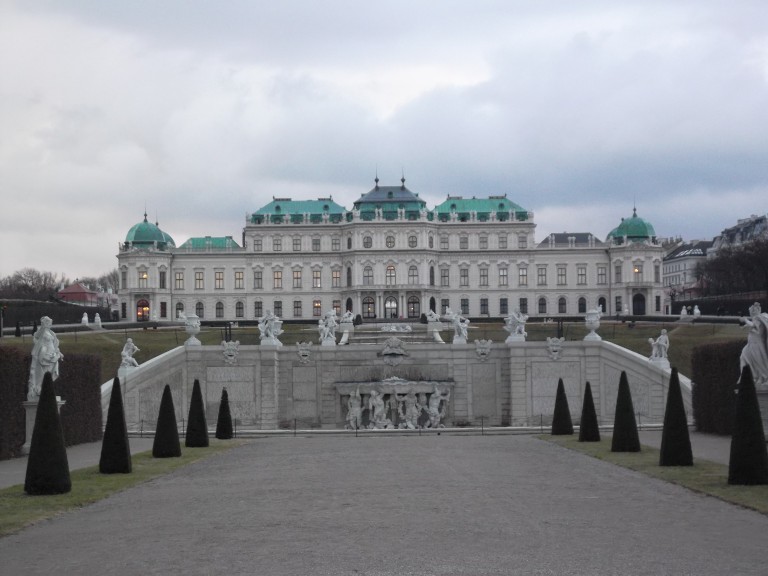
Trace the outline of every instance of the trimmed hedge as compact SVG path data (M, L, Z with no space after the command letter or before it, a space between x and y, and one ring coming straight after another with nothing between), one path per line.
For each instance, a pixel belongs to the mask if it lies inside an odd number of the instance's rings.
M552 426L551 431L551 435L572 435L574 432L568 401L564 390L564 386L562 378L560 378L557 387Z
M739 358L747 340L712 343L696 347L692 355L692 401L693 415L697 431L726 435L732 434L736 395L735 392L740 373Z
M25 411L22 404L26 399L26 387L29 374L30 356L17 349L9 347L0 347L0 459L7 459L19 456L25 440Z

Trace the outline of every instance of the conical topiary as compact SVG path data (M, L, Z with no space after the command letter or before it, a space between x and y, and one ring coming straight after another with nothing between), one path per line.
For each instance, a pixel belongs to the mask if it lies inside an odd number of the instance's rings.
M768 484L768 456L763 426L752 373L749 366L745 365L742 371L737 391L734 422L730 453L728 483L740 485L757 485Z
M207 424L199 380L195 378L188 416L188 425L186 433L185 442L185 447L205 447L209 446L209 441Z
M225 387L222 391L218 415L215 437L218 439L233 439L233 426L228 399L228 393Z
M599 426L594 405L590 382L586 382L585 390L580 423L579 442L600 442L600 437Z
M66 450L59 415L56 397L51 374L46 372L43 379L32 436L27 464L24 491L31 495L46 495L67 493L71 491L71 481Z
M181 457L181 450L174 406L170 386L166 385L163 393L157 422L152 454L154 458Z
M574 431L569 407L563 384L562 377L558 381L551 432L552 435L572 435Z
M132 461L119 378L114 377L107 416L107 420L102 443L102 447L99 465L99 470L101 474L126 473L132 472Z
M622 371L618 390L611 450L613 452L639 452L641 449L632 400L626 372Z
M687 419L684 406L677 368L673 367L671 373L664 419L659 462L659 466L693 466L693 458Z

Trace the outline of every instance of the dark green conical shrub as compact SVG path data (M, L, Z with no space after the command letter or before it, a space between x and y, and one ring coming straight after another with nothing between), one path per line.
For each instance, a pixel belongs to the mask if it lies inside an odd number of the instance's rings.
M113 383L102 445L99 467L100 473L105 474L122 473L126 474L132 472L132 461L119 378L115 377Z
M632 400L626 372L622 371L618 390L611 450L613 452L639 452L641 449Z
M71 491L71 481L65 445L51 373L45 373L40 393L27 464L24 491L31 495L46 495L67 493Z
M152 454L154 458L181 457L181 450L174 406L170 386L166 385L163 393L157 422Z
M209 446L209 440L207 424L199 379L195 379L193 389L188 416L188 425L186 433L185 442L185 447L205 447Z
M741 373L741 377L737 389L735 416L730 452L728 483L739 485L757 485L768 484L768 456L763 426L752 373L749 366L745 365Z
M580 423L579 442L600 442L600 437L599 426L594 405L590 382L586 382L585 390Z
M233 439L233 426L228 399L228 393L225 387L222 391L217 421L216 431L215 435L217 439Z
M693 466L693 458L687 419L684 406L677 368L673 367L671 373L664 419L659 464L661 466Z
M551 433L553 435L572 435L574 431L569 407L567 397L564 390L564 385L561 377L558 382L554 410Z

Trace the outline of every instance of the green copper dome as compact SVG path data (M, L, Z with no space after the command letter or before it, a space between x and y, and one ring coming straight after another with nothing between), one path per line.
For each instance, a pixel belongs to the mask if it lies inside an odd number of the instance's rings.
M175 248L175 243L171 236L164 232L155 224L148 222L146 212L143 221L133 226L127 234L125 242L127 246L135 248L156 248L161 250L165 250L170 247Z
M631 218L622 219L622 222L607 235L607 240L613 238L620 242L626 237L628 241L638 241L651 240L655 239L656 235L653 225L642 218L638 217L635 208Z

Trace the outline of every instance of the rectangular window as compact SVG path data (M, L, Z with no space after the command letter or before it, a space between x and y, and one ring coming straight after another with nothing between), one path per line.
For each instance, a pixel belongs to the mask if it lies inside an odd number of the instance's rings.
M487 236L481 236L479 239L479 248L482 250L487 250L488 248L488 240Z
M464 250L468 249L468 238L467 236L463 236L461 237L460 238L460 250Z
M273 239L273 251L277 252L282 250L282 241L280 237L276 237L274 238Z
M656 295L655 298L655 310L656 312L660 312L661 310L661 297L658 295Z
M518 248L522 249L526 249L527 247L527 235L521 233L518 237Z
M293 238L292 245L293 247L293 251L300 251L301 249L301 238Z
M469 313L469 299L467 298L462 298L460 302L461 314L464 315L468 315Z
M488 309L488 298L481 298L480 301L480 313L483 315L487 315L489 314Z
M321 288L321 270L313 270L312 273L313 280L312 283L313 288Z
M162 289L166 289L166 272L164 271L159 271L159 288Z
M160 317L163 318L167 318L167 303L163 301L163 302L160 303Z
M523 267L519 268L519 286L527 286L528 284L528 276L527 272L528 272L527 268Z
M654 282L659 284L660 280L660 267L657 263L655 266L654 264Z
M314 300L313 303L313 316L318 317L322 316L322 310L321 301L319 300Z
M253 284L253 288L256 289L262 289L263 287L263 272L260 270L254 270Z
M480 286L488 286L488 269L486 268L481 268L479 271L480 274L479 279Z
M577 285L587 285L587 270L586 266L578 266L577 269Z
M508 269L506 268L499 268L499 286L508 286Z
M621 283L622 281L622 265L620 264L616 264L615 267L615 277L614 279L616 283Z
M234 285L235 289L244 289L244 272L242 271L235 271L234 276Z
M293 302L293 315L296 319L302 316L302 302L299 300L297 300Z
M460 271L460 286L464 287L468 287L469 285L469 270L466 268L461 268Z
M184 290L184 273L182 272L176 272L175 275L175 289L178 290Z
M643 265L641 264L636 264L633 266L634 280L636 282L641 282L643 279Z
M507 315L508 313L508 299L506 298L500 298L499 304L500 310L500 314L503 315Z
M341 270L333 270L332 273L332 287L336 288L341 287Z
M442 315L446 314L447 310L448 309L450 304L449 299L441 299L441 315Z
M332 251L340 251L340 244L341 246L340 238L336 237L332 238Z
M124 290L128 288L127 279L127 271L121 271L121 286Z
M283 314L282 305L282 301L274 301L274 307L273 305L274 310L273 312L276 316L281 317Z
M523 297L519 299L519 309L521 313L526 314L528 313L528 299Z
M215 271L215 289L220 290L224 289L224 272L222 271Z
M449 243L448 236L441 236L440 239L440 249L443 250L448 250L449 248Z
M204 272L200 271L196 271L195 274L195 289L198 290L203 290L204 288Z
M547 312L547 303L545 298L541 297L538 301L538 313L541 314L546 314Z
M254 238L253 243L253 248L254 252L260 252L263 250L262 239L260 238Z
M566 285L566 271L567 271L566 267L562 267L560 266L558 267L557 268L557 284L561 286Z
M558 313L561 314L566 314L567 312L567 302L565 298L560 298L558 301Z
M292 273L293 283L292 285L294 289L300 289L302 286L302 275L300 270L294 270Z
M148 286L148 272L144 271L139 271L138 274L138 287L141 288L147 288Z
M597 266L597 285L603 285L607 284L607 266Z
M263 310L262 303L261 301L257 301L255 302L254 303L254 316L255 318L259 318L263 316Z
M274 271L273 274L273 285L274 289L282 289L282 271Z
M499 249L507 249L508 241L507 235L505 234L500 234L498 238L498 245Z
M121 302L121 318L124 319L127 317L127 305L124 301L122 304Z
M547 284L547 268L542 266L537 268L537 285L541 286Z
M312 250L315 251L320 251L321 247L321 242L319 238L313 238L312 241Z
M449 274L450 270L447 268L441 268L440 271L441 286L444 287L449 287L450 285L449 278Z
M337 316L341 316L341 301L339 300L334 300L332 305L333 309Z
M622 297L620 296L616 296L615 299L615 308L616 314L620 314L622 311Z

